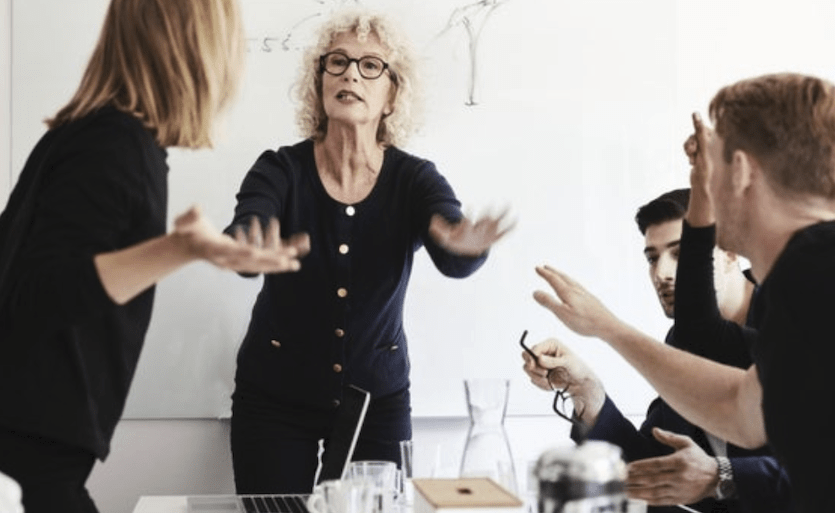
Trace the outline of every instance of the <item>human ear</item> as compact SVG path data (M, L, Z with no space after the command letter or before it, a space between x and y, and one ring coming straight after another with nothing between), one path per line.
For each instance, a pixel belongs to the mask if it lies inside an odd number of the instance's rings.
M760 170L758 162L747 152L740 150L734 150L732 157L730 171L732 173L731 180L731 184L734 196L740 197L744 195L754 182L757 174Z
M383 112L384 118L392 114L394 110L394 107L398 91L397 86L393 86L390 90L388 95L388 99L384 108Z

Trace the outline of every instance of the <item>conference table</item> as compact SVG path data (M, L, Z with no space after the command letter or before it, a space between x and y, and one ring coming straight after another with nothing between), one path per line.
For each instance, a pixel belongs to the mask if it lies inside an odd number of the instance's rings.
M187 496L141 496L134 508L132 513L187 513Z

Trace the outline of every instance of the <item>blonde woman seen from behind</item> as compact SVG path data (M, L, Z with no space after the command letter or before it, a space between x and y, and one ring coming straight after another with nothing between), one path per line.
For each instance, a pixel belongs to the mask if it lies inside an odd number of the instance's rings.
M292 245L279 240L277 221L267 221L266 233L242 232L235 240L220 233L195 207L176 218L173 231L166 233L167 147L210 148L214 123L236 91L244 54L241 20L237 0L111 0L98 41L78 89L67 105L46 122L49 129L32 151L0 219L0 431L0 471L19 483L26 513L97 511L84 485L96 459L104 460L128 393L150 319L155 283L191 261L202 260L237 271L271 273L297 270L306 240L299 236Z

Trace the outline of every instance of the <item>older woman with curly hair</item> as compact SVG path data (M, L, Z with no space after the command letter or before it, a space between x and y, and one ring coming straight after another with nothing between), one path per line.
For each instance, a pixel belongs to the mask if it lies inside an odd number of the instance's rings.
M341 12L322 26L317 45L306 52L297 89L301 105L296 118L306 140L262 154L246 176L238 193L234 219L226 233L240 232L251 223L277 217L284 236L303 233L310 235L310 252L298 274L266 275L238 356L232 415L231 442L237 493L295 493L311 491L317 469L319 441L325 439L324 459L344 386L351 384L371 392L372 399L353 458L399 461L399 441L411 438L408 351L403 325L403 304L415 253L423 245L437 268L448 277L467 277L484 263L489 247L503 235L502 216L469 220L463 215L453 190L431 162L398 149L414 130L417 107L415 61L407 42L385 17L364 11Z

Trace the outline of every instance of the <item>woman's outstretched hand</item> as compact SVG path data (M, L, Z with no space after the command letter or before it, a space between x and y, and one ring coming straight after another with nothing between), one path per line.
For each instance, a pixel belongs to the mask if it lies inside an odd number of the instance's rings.
M489 215L484 215L473 221L466 217L454 224L449 222L442 216L438 214L433 215L429 227L429 234L438 245L450 252L458 255L475 257L484 254L496 242L514 228L514 222L507 226L507 209L497 216Z

